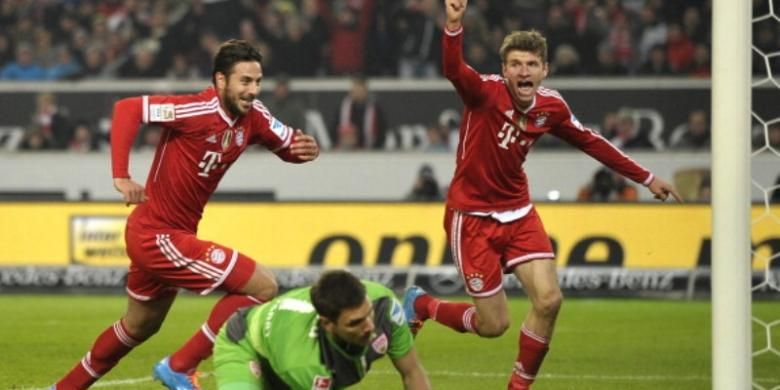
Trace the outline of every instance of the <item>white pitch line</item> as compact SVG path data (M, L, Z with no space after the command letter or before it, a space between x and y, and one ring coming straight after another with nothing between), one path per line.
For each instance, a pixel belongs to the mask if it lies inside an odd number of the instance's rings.
M605 381L631 381L644 382L708 381L712 378L708 376L698 376L694 375L686 376L639 375L615 375L575 374L552 374L548 373L538 375L539 378L550 379L554 379ZM501 378L509 376L508 372L467 372L440 370L428 371L429 376L444 377L480 377ZM92 388L132 385L145 382L149 382L154 379L150 376L147 377L120 379L105 381L98 381ZM375 370L368 373L378 375L398 375L397 371L389 370ZM780 382L780 378L753 378L753 382ZM48 390L49 386L42 388L25 388L21 390ZM200 378L210 376L211 372L201 372Z

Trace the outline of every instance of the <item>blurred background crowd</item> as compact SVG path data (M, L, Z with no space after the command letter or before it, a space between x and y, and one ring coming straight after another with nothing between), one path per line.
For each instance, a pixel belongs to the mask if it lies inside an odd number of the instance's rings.
M443 7L440 0L115 0L5 0L0 3L0 78L7 80L60 80L104 78L163 78L186 79L210 76L211 57L222 40L236 36L258 44L265 56L264 70L269 77L282 72L294 77L364 74L368 76L413 77L439 77L440 39L443 23ZM580 76L605 75L682 75L690 77L708 77L710 70L710 38L711 0L472 0L465 22L467 33L464 52L471 66L484 73L496 73L499 68L498 48L507 32L519 29L537 28L549 38L549 55L553 75ZM779 24L771 20L755 24L756 47L769 52L780 49ZM765 0L757 0L754 5L758 13L769 6ZM757 73L764 63L757 61Z

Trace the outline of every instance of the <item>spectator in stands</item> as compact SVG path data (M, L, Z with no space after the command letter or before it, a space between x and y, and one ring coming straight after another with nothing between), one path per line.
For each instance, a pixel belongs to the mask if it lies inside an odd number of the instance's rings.
M650 140L646 132L640 131L634 118L627 112L619 114L616 133L614 137L610 139L610 142L617 147L623 149L654 149L656 147Z
M612 48L608 45L601 44L598 50L597 65L593 73L593 74L601 76L611 76L624 75L628 74L628 68L617 61Z
M409 194L407 195L406 200L418 202L431 202L444 200L437 180L434 174L433 168L427 164L423 164L419 170L413 186Z
M399 11L394 21L394 25L398 48L398 73L401 78L422 77L434 77L439 74L440 51L438 44L441 38L441 30L438 26L436 20L439 1L429 0L408 1L404 7ZM483 58L488 56L486 50L481 48L484 53ZM475 53L478 57L481 53Z
M425 151L430 152L444 152L449 151L449 130L448 126L436 123L428 126L426 130L427 144L425 147Z
M637 73L641 75L652 76L668 76L674 73L669 66L666 56L666 48L662 45L655 45L650 51L646 61L639 68Z
M575 48L568 44L559 44L554 52L551 68L552 74L558 76L567 76L578 75L581 71L579 56Z
M73 78L82 79L91 79L105 77L104 66L105 64L103 50L99 45L91 45L86 48L83 57L83 65L80 70L80 72Z
M71 151L83 153L97 150L97 144L92 130L87 123L82 121L75 125L73 137L69 143L68 150Z
M37 151L48 150L52 148L51 142L44 134L40 129L31 129L26 132L23 139L19 145L19 150L26 151Z
M685 34L680 25L676 23L670 24L668 29L666 46L667 52L667 59L673 72L678 73L684 72L690 64L693 58L694 46L692 42Z
M47 78L50 80L68 80L77 78L81 71L81 67L77 61L73 57L69 49L65 46L61 46L56 49L57 54L55 63L47 69Z
M364 71L364 58L365 46L374 8L374 0L356 0L352 1L338 0L318 0L318 10L329 29L329 49L328 62L330 74L341 75L360 73Z
M591 181L580 189L577 196L577 201L586 202L634 202L638 200L638 193L636 187L630 184L620 175L607 168L600 168L594 175Z
M198 70L183 53L176 53L173 55L171 68L166 72L166 78L178 80L191 80L196 79L200 76Z
M159 42L155 40L146 40L136 43L133 47L133 56L118 69L118 76L125 78L159 78L165 75L158 62L157 54L160 48Z
M305 115L305 108L303 102L296 97L291 95L290 85L288 77L284 75L280 75L275 78L275 85L273 89L272 97L264 102L269 111L273 112L276 118L294 128L305 130L306 126Z
M692 61L685 73L686 73L693 77L709 78L711 73L710 56L710 50L708 46L704 44L696 44Z
M4 80L27 81L45 80L46 76L46 72L44 68L34 60L32 47L25 43L20 43L16 50L16 57L15 61L9 63L0 70L0 79Z
M4 64L11 62L13 60L14 56L12 43L10 39L7 34L0 30L0 69L2 69Z
M330 134L336 148L344 150L365 149L380 149L384 147L386 129L384 113L381 107L370 93L367 79L361 76L353 78L351 89L341 102L336 118L336 125L331 128L335 131Z
M665 23L659 19L655 8L648 4L644 6L640 14L640 26L638 52L638 62L643 65L651 61L651 51L659 47L664 47L667 39L667 27ZM664 66L666 66L666 57L664 51L662 59ZM658 64L656 68L662 68Z
M59 106L56 100L56 96L50 93L42 93L36 96L36 108L32 118L30 127L40 131L42 135L47 141L49 147L59 149L66 149L73 135L73 127L67 109Z
M686 123L675 128L669 138L669 146L673 149L681 149L703 151L708 151L710 146L710 130L708 122L708 114L703 110L695 110L690 112Z

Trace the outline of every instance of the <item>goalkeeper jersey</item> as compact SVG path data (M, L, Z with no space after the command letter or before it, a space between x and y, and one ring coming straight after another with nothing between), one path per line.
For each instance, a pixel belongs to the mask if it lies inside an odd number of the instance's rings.
M363 281L367 295L373 305L375 330L371 340L362 350L347 352L320 327L318 317L310 298L310 287L293 290L265 304L240 311L229 319L220 332L215 350L215 366L231 359L235 362L238 356L247 361L241 366L253 368L262 389L341 389L359 382L366 374L374 361L386 355L394 359L402 357L413 348L413 337L406 323L402 307L390 289L378 283Z

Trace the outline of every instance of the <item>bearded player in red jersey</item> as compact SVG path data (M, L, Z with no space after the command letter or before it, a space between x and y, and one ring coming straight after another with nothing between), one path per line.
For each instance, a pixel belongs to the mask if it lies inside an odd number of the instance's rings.
M261 144L286 162L301 163L314 160L319 155L319 147L313 138L285 125L273 117L261 102L257 101L262 77L262 55L246 41L230 40L222 45L215 57L212 76L213 86L195 95L139 96L120 100L115 104L111 135L113 179L114 185L128 204L139 204L127 219L126 238L127 252L131 260L127 281L128 306L125 315L102 333L83 359L52 388L60 390L85 389L117 364L124 355L158 331L180 287L205 295L217 289L227 293L216 303L208 319L184 346L154 367L154 377L171 389L183 390L199 388L194 373L198 363L211 354L214 339L223 322L239 308L267 301L277 294L277 285L271 272L234 248L196 238L197 226L206 203L227 170L251 144ZM128 172L129 153L141 123L157 124L164 129L145 187L131 179Z
M416 286L406 290L404 307L411 326L419 328L424 320L431 319L460 332L471 332L483 337L501 336L509 326L507 299L502 287L502 273L513 273L520 281L533 306L524 321L519 337L519 351L508 385L508 389L529 389L546 354L562 299L557 280L553 249L539 217L530 201L527 180L522 165L531 147L541 135L548 133L563 139L623 175L646 186L658 199L665 200L670 195L680 202L680 197L672 186L649 172L596 133L580 124L558 92L539 86L548 73L546 39L536 31L513 32L505 38L501 47L502 75L481 75L464 63L462 53L463 34L462 19L468 3L464 0L446 0L446 30L443 36L443 73L452 83L465 105L461 123L456 169L449 190L444 224L455 263L474 304L449 302L432 297Z

